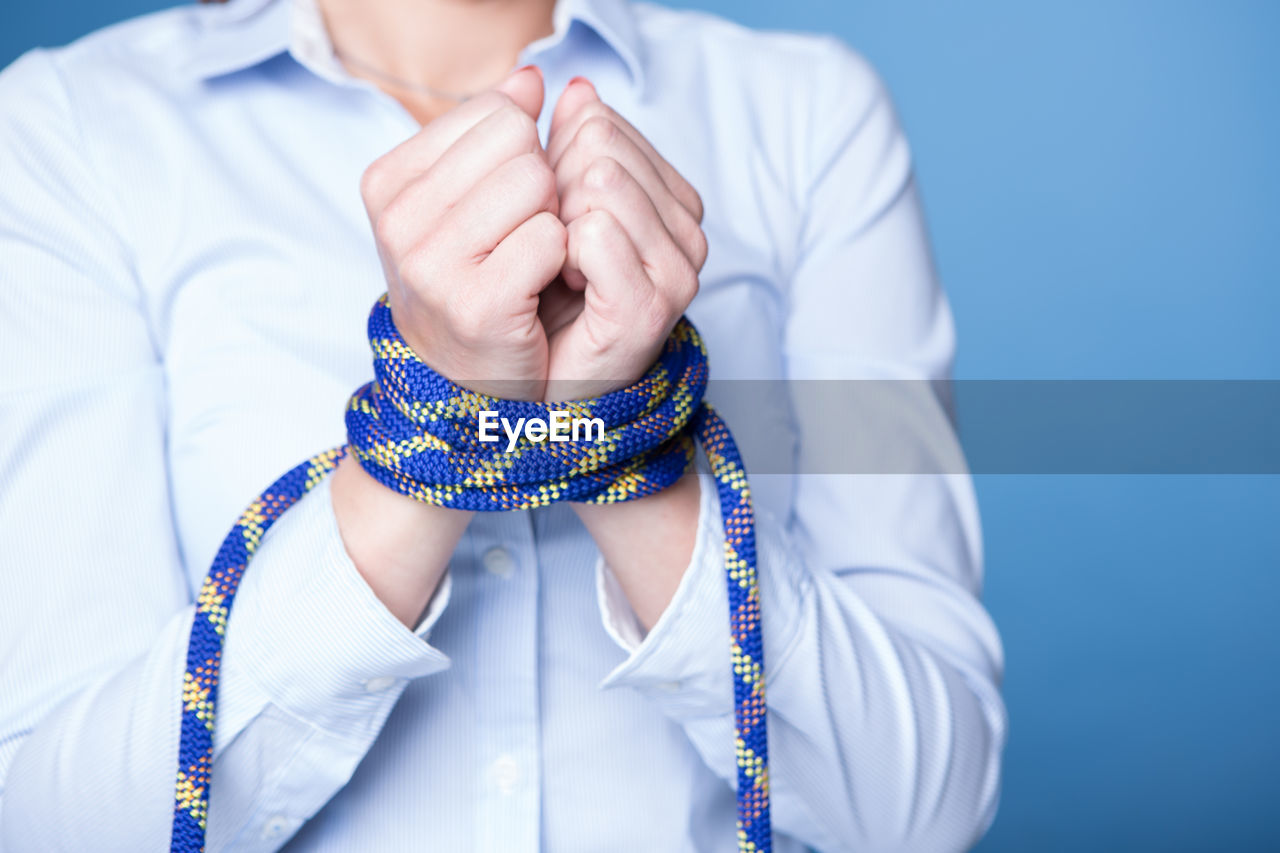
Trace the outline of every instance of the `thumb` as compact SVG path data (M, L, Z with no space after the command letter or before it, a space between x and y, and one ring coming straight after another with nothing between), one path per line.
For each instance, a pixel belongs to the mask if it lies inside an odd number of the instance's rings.
M509 97L534 120L537 120L542 108L544 99L544 84L541 70L535 65L526 65L514 71L493 88Z
M587 78L579 76L569 81L557 102L553 114L549 131L549 135L555 135L557 131L568 123L572 116L588 103L601 100L593 85Z

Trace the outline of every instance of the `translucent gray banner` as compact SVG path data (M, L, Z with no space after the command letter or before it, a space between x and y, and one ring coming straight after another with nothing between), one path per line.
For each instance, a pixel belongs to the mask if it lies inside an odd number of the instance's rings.
M947 383L907 380L723 381L712 381L706 397L729 422L751 473L955 474L1280 474L1280 380L963 380Z

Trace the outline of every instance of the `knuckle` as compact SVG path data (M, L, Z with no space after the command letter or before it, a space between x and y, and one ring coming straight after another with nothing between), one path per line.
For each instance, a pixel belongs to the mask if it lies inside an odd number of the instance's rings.
M386 177L387 167L383 158L379 158L371 163L362 173L360 181L360 190L361 196L367 206L375 199L381 196L382 190L386 183Z
M677 252L673 267L662 290L671 313L677 315L683 312L691 302L698 291L699 283L697 271L689 261L682 253Z
M504 129L513 129L518 125L523 112L517 104L504 94L502 100L492 113L493 121Z
M373 223L373 229L376 242L384 248L394 251L399 244L402 229L401 218L398 214L399 205L393 198L377 216Z
M375 240L377 245L386 249L390 249L395 242L395 226L390 218L383 214L376 219L373 224L373 229Z
M604 210L597 209L589 212L574 220L571 227L574 232L574 237L585 242L597 242L608 238L613 230L613 216Z
M558 267L562 266L567 256L567 229L556 215L543 211L534 217L536 231L532 241L531 249L536 263Z
M507 93L498 91L493 88L488 89L475 96L475 104L480 108L492 110L498 109L504 104L516 104Z
M533 152L542 152L542 146L536 122L521 110L518 127L513 136L515 140L523 149Z
M608 149L613 143L619 132L618 128L608 117L597 112L584 120L576 137L579 145L589 151L600 151Z
M415 182L405 187L384 204L373 223L374 234L378 244L394 253L407 248L415 238L414 225L422 221L416 210L417 200L421 193L421 185Z
M558 241L563 245L567 238L567 228L558 216L548 211L540 211L532 218L540 233L547 241Z
M539 152L529 152L513 159L512 167L516 172L520 180L525 182L537 202L544 203L549 202L556 194L556 179L554 173Z
M690 254L689 260L694 268L700 271L705 263L709 250L709 246L705 233L701 227L694 223L684 238L684 244L689 248Z
M583 177L584 187L590 190L605 190L616 187L625 177L625 171L621 164L613 158L608 156L603 156L593 159L584 172Z
M705 262L708 249L708 243L705 233L698 222L682 204L676 204L664 221L673 240L696 270L700 270Z
M526 148L530 148L539 141L536 124L524 110L508 98L506 103L499 108L496 114L499 122L500 132L507 138Z
M684 184L688 198L688 207L693 217L699 225L701 224L705 212L702 198L695 188L686 181Z
M490 89L475 96L471 101L482 114L486 114L500 110L505 106L515 106L514 100L509 96L501 91Z
M583 106L579 114L586 120L597 118L610 119L613 112L603 101L597 100L592 100Z

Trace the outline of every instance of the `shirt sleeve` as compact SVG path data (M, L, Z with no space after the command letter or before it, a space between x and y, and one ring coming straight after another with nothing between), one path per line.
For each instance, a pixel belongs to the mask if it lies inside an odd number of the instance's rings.
M164 377L117 214L99 186L52 56L37 50L0 74L0 155L6 176L0 191L0 583L0 851L164 850L172 817L185 651L193 610L175 535L167 488ZM275 850L347 781L409 681L446 669L449 659L426 641L428 631L449 597L447 581L416 633L395 620L366 585L343 549L325 481L276 522L247 571L230 618L222 665L207 849Z
M969 849L994 817L1007 718L999 690L1004 661L998 635L979 599L982 557L976 501L969 476L952 468L959 453L944 398L954 345L951 314L934 272L906 143L883 85L863 60L836 39L822 38L807 145L809 182L797 204L804 215L786 328L785 352L790 379L880 379L876 435L893 437L895 458L914 460L899 473L827 473L821 448L831 446L820 422L866 423L869 415L841 397L839 384L794 383L822 389L820 404L798 401L799 454L792 516L783 520L756 512L770 743L770 778L774 829L820 850L940 851ZM598 565L598 597L606 628L628 655L602 686L637 690L679 724L710 768L736 786L727 598L719 508L714 483L704 475L695 552L671 604L645 636L606 566Z

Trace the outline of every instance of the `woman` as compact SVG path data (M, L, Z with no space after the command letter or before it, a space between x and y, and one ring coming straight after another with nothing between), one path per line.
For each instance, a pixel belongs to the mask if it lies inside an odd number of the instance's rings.
M364 318L383 290L406 342L435 371L471 389L529 401L595 396L639 378L683 313L702 331L716 378L946 378L953 348L950 314L932 269L906 145L880 82L856 55L832 37L750 31L709 15L617 0L239 0L171 10L110 28L61 50L29 52L1 75L0 384L6 439L0 453L0 539L6 544L0 610L0 846L5 850L156 850L169 839L185 654L194 593L228 525L271 478L318 450L344 442L344 401L370 374ZM405 499L348 459L277 522L244 576L225 637L207 824L209 850L733 850L735 748L719 506L696 473L641 501L474 514ZM993 816L1004 732L999 639L977 599L981 564L976 509L966 476L758 477L755 493L769 712L774 843L779 850L955 850L973 844ZM811 418L785 423L799 470L822 470ZM924 420L947 426L943 405L932 399Z

